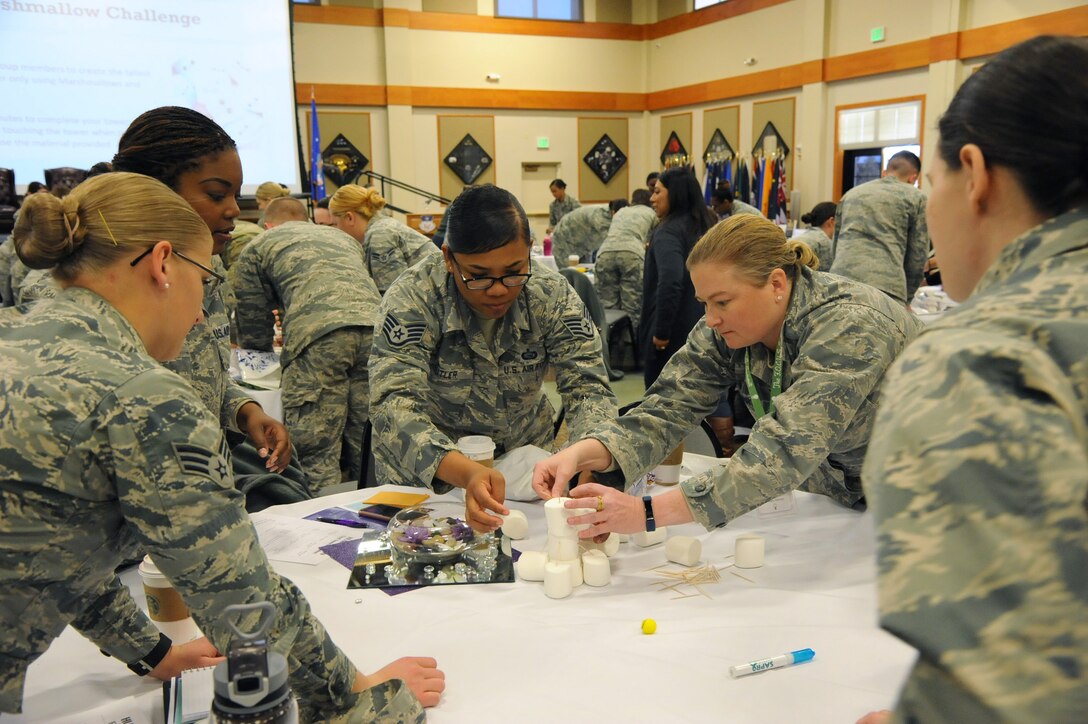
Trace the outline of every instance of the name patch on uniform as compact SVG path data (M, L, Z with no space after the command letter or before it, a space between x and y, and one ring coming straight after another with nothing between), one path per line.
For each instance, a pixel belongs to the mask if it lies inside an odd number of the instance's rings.
M223 484L229 479L230 470L226 455L222 452L214 452L208 449L197 445L177 443L173 443L172 446L180 467L184 473L195 475L206 478L218 484ZM221 442L221 446L225 452L225 438Z
M563 323L573 336L580 338L589 340L593 339L595 327L591 319L588 315L588 311L585 311L583 315L579 317L566 317L562 319Z
M417 344L422 340L426 327L424 323L417 323L403 324L391 313L386 316L382 326L383 333L390 346L399 349L409 344Z

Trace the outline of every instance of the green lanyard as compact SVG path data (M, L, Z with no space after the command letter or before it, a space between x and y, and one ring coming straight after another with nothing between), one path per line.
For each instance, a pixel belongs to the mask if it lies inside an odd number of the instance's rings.
M774 399L781 393L784 341L781 335L776 349L770 397L769 408L765 411L759 394L751 374L749 348L745 349L745 373L747 385L757 421L766 414L774 412Z

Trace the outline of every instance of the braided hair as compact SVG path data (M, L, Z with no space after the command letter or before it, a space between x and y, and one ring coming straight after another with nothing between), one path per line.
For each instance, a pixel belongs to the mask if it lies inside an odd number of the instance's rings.
M175 189L181 175L199 166L202 159L225 150L236 150L236 143L219 125L199 112L176 106L165 106L147 111L135 119L121 137L117 154L113 158L114 170L138 173L152 177Z

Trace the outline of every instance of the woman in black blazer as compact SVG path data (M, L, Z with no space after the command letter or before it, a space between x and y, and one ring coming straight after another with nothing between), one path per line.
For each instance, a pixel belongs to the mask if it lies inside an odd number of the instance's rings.
M652 236L645 262L643 306L639 326L639 332L645 361L644 379L647 389L655 381L669 358L685 344L689 333L704 313L702 305L696 300L693 285L685 264L692 247L717 220L704 203L699 183L689 168L672 168L661 174L652 194L651 204L661 221Z

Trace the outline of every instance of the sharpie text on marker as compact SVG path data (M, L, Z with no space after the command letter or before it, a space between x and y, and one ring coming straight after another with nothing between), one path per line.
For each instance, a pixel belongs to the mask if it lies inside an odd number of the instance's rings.
M809 648L770 658L737 665L730 668L731 677L736 678L771 669L782 668L813 659L816 653Z

